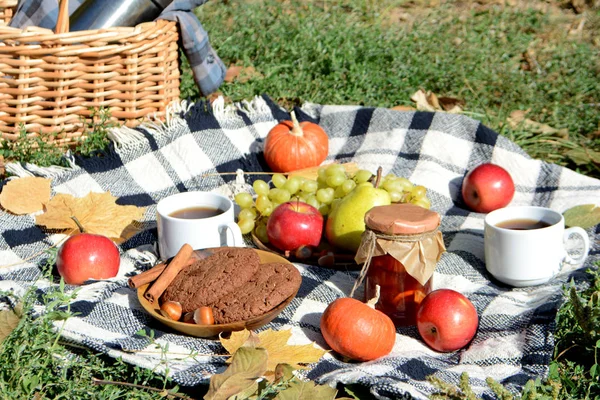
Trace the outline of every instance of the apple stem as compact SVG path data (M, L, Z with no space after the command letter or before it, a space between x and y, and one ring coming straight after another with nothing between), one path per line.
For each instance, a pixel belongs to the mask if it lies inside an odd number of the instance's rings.
M290 132L290 134L294 135L295 136L303 136L303 131L297 119L294 111L292 110L290 113L293 126Z
M376 188L378 188L381 181L382 175L382 168L380 165L377 170L376 177L376 181L375 179L374 186Z
M381 286L377 285L375 287L375 294L373 298L372 298L366 303L369 307L374 308L380 297L380 287Z
M75 222L77 226L80 231L80 233L84 233L85 231L84 227L81 224L75 216L71 216L71 220L72 218L74 222Z

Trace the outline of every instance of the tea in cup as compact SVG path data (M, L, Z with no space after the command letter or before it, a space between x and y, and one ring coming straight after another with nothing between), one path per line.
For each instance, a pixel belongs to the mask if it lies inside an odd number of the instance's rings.
M186 242L196 249L226 246L244 246L244 242L239 228L235 221L233 202L228 198L217 193L196 191L179 193L160 200L157 206L157 223L159 252L162 259L172 258Z
M561 214L548 208L531 206L501 208L490 213L485 217L484 238L485 259L487 271L499 281L515 287L531 286L546 283L558 273L564 263L576 265L584 261L589 251L589 238L586 231L579 227L565 228L564 218ZM577 257L570 256L566 249L567 244L574 240L579 240L581 249Z

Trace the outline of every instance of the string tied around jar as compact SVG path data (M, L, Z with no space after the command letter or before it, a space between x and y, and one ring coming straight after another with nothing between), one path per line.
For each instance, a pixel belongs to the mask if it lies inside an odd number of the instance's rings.
M416 243L428 239L432 239L439 235L439 227L429 231L413 234L389 234L380 232L366 227L364 232L362 235L360 250L366 251L365 260L351 291L350 297L353 297L357 288L361 286L366 276L368 271L377 246L378 239L393 242Z

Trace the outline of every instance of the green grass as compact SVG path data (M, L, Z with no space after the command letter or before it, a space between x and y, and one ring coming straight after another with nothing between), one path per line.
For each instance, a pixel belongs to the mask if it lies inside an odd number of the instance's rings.
M465 102L465 112L521 145L534 157L568 166L591 176L600 177L599 159L593 151L600 151L600 10L588 9L584 14L573 14L568 2L515 2L526 4L515 7L453 1L442 2L382 0L378 1L358 0L320 1L231 0L208 2L197 11L219 55L226 63L255 68L259 75L245 82L235 81L223 84L219 91L232 102L265 93L287 108L307 101L325 104L357 104L386 107L413 104L409 98L419 87L439 95L458 98ZM182 389L160 375L96 353L89 349L74 348L63 342L51 323L67 316L69 297L59 290L46 299L50 312L38 318L31 316L31 297L25 297L22 321L0 347L0 397L9 399L48 398L150 399L164 397L166 389L194 397L202 396L202 389ZM593 270L589 276L591 287L575 297L567 291L567 300L557 317L556 352L549 380L532 385L525 392L529 398L551 398L552 383L561 385L558 399L599 398L598 362L599 336L592 327L600 325L600 276ZM25 138L17 144L2 144L0 152L6 159L48 165L60 163L60 154L49 144L28 142ZM507 119L514 110L529 110L527 118L568 133L541 133L525 125L511 128ZM74 150L84 156L96 156L107 145L104 129L89 127L93 132L90 141ZM182 97L198 97L187 66L183 64ZM583 20L583 28L578 34L569 34L569 27L575 27ZM94 378L130 384L94 384ZM522 55L530 49L536 62L529 63ZM537 11L534 6L549 7L549 11Z
M532 156L576 168L592 176L600 176L599 164L592 162L576 165L566 153L574 148L600 149L600 41L592 39L600 37L600 12L591 10L584 16L575 16L568 10L554 8L556 13L545 13L531 9L491 6L472 9L449 2L437 7L420 7L405 1L313 1L309 2L264 0L213 2L200 7L198 12L218 53L226 62L254 68L262 75L243 83L236 81L221 86L222 94L233 100L246 99L258 94L267 94L283 105L299 104L306 101L324 104L357 104L386 107L412 104L409 97L420 88L445 96L464 99L466 112L522 145ZM506 119L514 110L530 110L527 117L537 122L568 131L568 138L550 134L542 137L521 127L509 128ZM586 19L581 37L568 34L566 23ZM529 49L533 51L541 72L523 69L529 66L522 55ZM403 22L397 16L407 14Z

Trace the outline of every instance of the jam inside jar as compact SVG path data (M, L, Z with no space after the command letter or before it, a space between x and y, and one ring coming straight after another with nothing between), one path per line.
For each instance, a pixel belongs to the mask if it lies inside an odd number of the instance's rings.
M376 296L376 286L379 285L380 289L380 298L374 307L390 317L396 326L408 326L416 324L416 316L418 308L422 300L431 290L431 278L423 285L408 273L402 263L390 255L387 254L373 257L366 276L365 294L367 300Z

